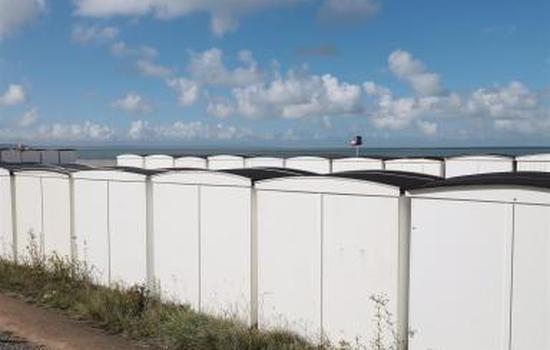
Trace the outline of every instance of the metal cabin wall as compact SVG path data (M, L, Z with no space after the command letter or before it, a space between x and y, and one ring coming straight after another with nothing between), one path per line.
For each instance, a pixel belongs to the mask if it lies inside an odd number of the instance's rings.
M59 152L56 150L41 150L41 163L46 164L59 164Z
M332 159L332 173L348 171L365 170L384 170L384 164L383 160L370 159L360 158L346 158L342 159Z
M17 240L17 256L25 261L30 258L30 249L36 249L34 252L46 257L54 255L65 257L71 257L70 196L70 180L68 176L55 173L50 174L46 173L37 174L23 172L14 174L16 190Z
M208 158L208 169L213 170L219 170L232 169L245 168L245 163L244 158L240 157L232 158L234 157L228 158L222 158L214 156Z
M285 163L285 167L291 169L295 169L299 170L308 171L319 174L329 174L331 171L331 162L329 159L313 157L296 157L286 159Z
M516 165L517 171L529 171L546 172L550 172L550 154L541 154L537 155L533 155L521 156L516 158Z
M137 155L121 155L117 156L116 161L117 166L130 167L140 168L144 168L144 157Z
M147 278L147 199L146 181L134 181L114 180L107 177L103 179L86 179L78 178L74 179L75 227L77 254L79 260L86 262L93 270L95 280L104 285L120 284L127 287L138 283L145 283Z
M59 162L62 164L69 164L76 163L77 159L77 152L74 150L60 150L59 153Z
M490 189L482 190L488 199L470 199L412 198L412 220L410 274L410 327L419 331L410 341L410 350L432 348L453 349L507 349L514 350L550 348L550 287L550 206L535 200L535 204L529 204L528 198L534 191L529 192L518 189L509 201L490 199L497 194ZM516 202L516 198L522 198L522 202Z
M374 331L374 305L368 298L372 295L385 295L389 300L388 311L400 317L399 323L407 322L402 310L397 310L398 302L406 311L406 295L399 295L397 287L404 287L399 278L407 278L400 265L399 254L402 249L407 249L407 242L401 242L405 247L400 249L399 198L361 195L294 192L257 189L258 289L259 327L274 328L284 327L315 340L327 339L335 343L342 340L367 345ZM400 229L408 233L408 226ZM400 328L407 328L401 324Z
M0 258L12 261L15 259L14 233L13 229L12 204L13 203L12 194L11 178L8 172L0 174Z
M384 166L385 170L402 171L424 174L441 177L445 176L445 168L443 161L436 161L438 160L419 162L413 161L409 162L405 161L394 161L390 160L385 162Z
M152 169L173 168L174 166L174 161L173 157L166 155L153 155L151 156L145 156L144 159L144 168L147 169Z
M485 173L506 172L511 172L515 170L514 159L464 159L460 158L449 158L445 160L445 173L447 178L451 177Z
M267 157L254 157L250 158L246 158L245 161L245 167L248 168L266 167L279 168L284 168L285 166L285 159L283 158Z
M215 315L232 315L250 324L251 283L251 188L225 185L203 185L165 182L161 179L153 179L154 223L154 253L155 279L159 286L164 299L191 304L196 309Z
M21 163L21 155L19 151L10 149L8 150L1 150L0 153L0 160L5 163Z
M208 164L207 160L203 158L193 157L180 157L175 159L174 164L175 168L189 168L206 169L208 168Z
M20 152L21 162L26 163L40 163L41 161L41 155L40 151L36 150L24 150Z

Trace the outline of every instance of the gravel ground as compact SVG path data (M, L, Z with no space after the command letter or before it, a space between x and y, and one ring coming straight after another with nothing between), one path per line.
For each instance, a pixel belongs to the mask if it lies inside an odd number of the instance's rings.
M32 345L26 342L26 341L10 335L11 334L0 331L0 350L33 350L46 349L43 347Z

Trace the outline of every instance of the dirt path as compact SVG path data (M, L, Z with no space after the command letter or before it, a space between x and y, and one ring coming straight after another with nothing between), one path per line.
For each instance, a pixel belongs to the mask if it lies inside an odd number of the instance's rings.
M82 322L68 318L59 311L41 308L28 304L22 300L17 298L0 294L0 330L7 332L24 339L34 344L39 344L50 350L136 350L153 349L139 346L120 336L109 335Z

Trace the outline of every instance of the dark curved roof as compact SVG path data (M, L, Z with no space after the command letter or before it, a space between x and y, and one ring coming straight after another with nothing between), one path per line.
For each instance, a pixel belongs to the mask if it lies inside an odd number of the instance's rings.
M88 170L118 170L130 173L141 174L141 175L150 176L165 172L168 170L166 169L146 169L134 167L118 166L108 166L104 167L92 168Z
M359 170L360 171L351 171L328 174L323 176L345 178L376 182L398 187L402 190L407 190L411 188L440 180L441 178L439 177L423 174L400 171L376 170L367 170L363 171Z
M418 185L411 187L412 190L420 189L439 188L466 186L517 186L534 187L550 189L550 173L540 172L503 172L501 173L490 173L470 175L449 178Z
M78 171L83 170L89 170L94 168L89 166L81 164L51 164L29 163L0 163L0 167L9 170L12 174L19 171L46 171L67 174Z
M316 175L315 173L299 170L289 169L285 168L267 167L258 167L256 168L243 168L233 169L221 170L217 171L236 175L248 178L253 182L275 178L281 177L292 176L301 176Z
M486 156L491 157L500 157L505 158L514 159L514 156L508 154L502 153L460 153L462 154L458 154L450 156L444 157L444 159L460 158L465 157L482 157Z

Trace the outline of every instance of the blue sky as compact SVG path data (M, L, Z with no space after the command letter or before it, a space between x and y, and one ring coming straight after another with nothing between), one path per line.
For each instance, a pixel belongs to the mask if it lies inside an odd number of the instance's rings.
M20 141L35 144L191 144L218 145L229 144L310 145L341 146L354 134L362 134L371 145L401 146L550 145L550 2L541 0L513 1L488 1L305 0L0 0L0 142Z

